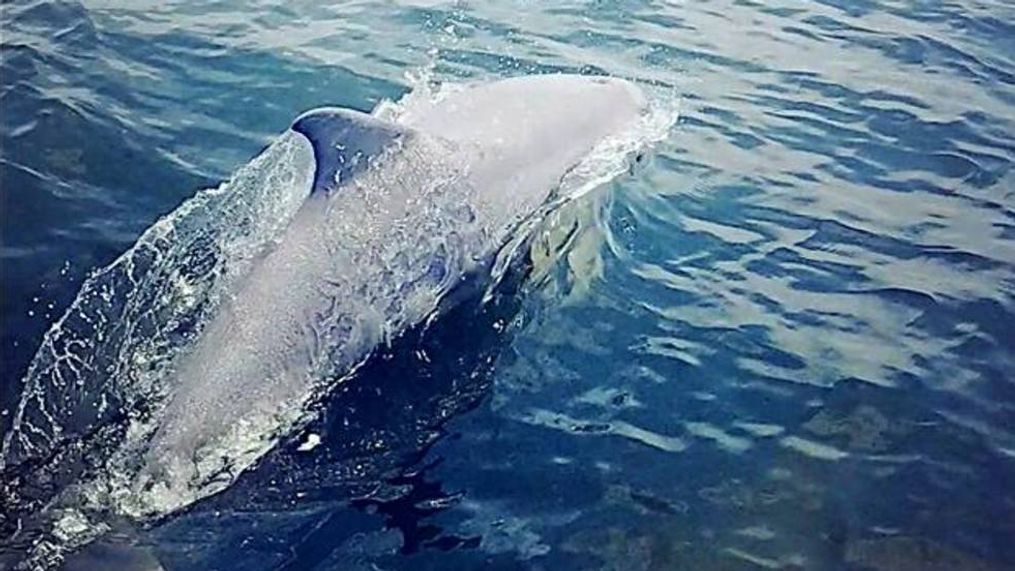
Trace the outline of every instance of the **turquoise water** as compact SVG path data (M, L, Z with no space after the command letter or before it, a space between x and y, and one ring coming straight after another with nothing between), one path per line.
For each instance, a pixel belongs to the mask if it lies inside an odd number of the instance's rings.
M988 569L1015 568L1015 173L1015 8L1003 2L730 2L353 2L324 7L316 3L11 3L2 5L2 338L1 427L8 431L25 372L47 328L65 311L87 275L129 247L143 230L197 190L218 184L278 136L302 110L326 104L367 110L427 80L452 82L561 71L621 76L679 99L680 118L649 163L573 207L583 231L550 265L478 310L467 306L424 332L412 332L334 396L310 431L324 438L311 456L296 452L306 433L294 435L226 492L175 516L143 526L111 520L112 532L72 559L72 568L221 569ZM27 468L4 474L0 510L0 568L30 548L13 530L39 512L47 488L79 468L77 464L50 466L45 480Z

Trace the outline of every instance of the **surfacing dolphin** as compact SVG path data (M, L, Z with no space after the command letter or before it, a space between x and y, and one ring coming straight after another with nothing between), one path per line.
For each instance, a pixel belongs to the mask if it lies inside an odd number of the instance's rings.
M310 194L293 217L277 246L260 261L179 364L173 393L150 445L138 485L158 491L165 502L188 497L187 490L219 476L236 458L223 458L222 450L255 458L267 450L277 429L294 422L323 376L352 368L379 343L427 316L445 294L470 275L483 272L520 223L547 203L561 179L603 140L618 136L647 111L644 98L632 84L615 79L568 76L542 76L494 82L450 94L431 108L396 125L352 110L327 108L304 113L291 127L312 145L316 168Z
M407 110L395 122L348 109L322 108L300 116L277 146L288 150L296 172L285 181L303 191L275 194L271 208L256 206L256 197L221 196L206 199L237 202L192 222L199 205L187 204L145 233L131 252L85 286L68 315L50 331L26 381L26 394L4 445L3 468L8 469L30 459L60 456L60 442L95 434L116 408L128 421L105 469L111 473L100 488L115 511L138 519L165 515L223 489L303 419L314 396L355 369L375 347L433 315L438 304L469 278L488 277L508 244L517 244L553 200L560 183L597 148L632 131L649 111L646 99L636 86L618 78L549 74L468 86ZM202 221L225 230L185 233ZM117 390L96 397L106 377ZM145 310L139 300L169 308L155 312ZM81 394L53 397L54 386ZM172 261L186 260L191 270L167 267ZM81 357L77 343L102 356ZM233 193L243 189L242 175L235 177ZM139 414L123 403L132 401L145 410ZM141 342L137 332L152 331Z

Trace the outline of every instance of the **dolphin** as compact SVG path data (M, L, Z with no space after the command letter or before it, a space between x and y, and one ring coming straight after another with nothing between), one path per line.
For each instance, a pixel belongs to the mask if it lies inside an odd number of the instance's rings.
M301 115L290 128L310 145L316 165L311 190L275 247L262 257L178 365L172 393L148 449L136 488L155 496L160 509L177 507L189 498L190 490L216 488L229 484L222 472L235 470L237 457L257 458L269 449L276 430L296 422L305 402L329 371L349 371L380 343L425 318L445 295L471 276L489 273L490 262L521 223L545 206L564 176L604 140L619 136L647 112L646 99L635 85L619 79L569 75L549 75L510 79L467 87L393 122L344 108L320 108Z
M121 393L151 395L151 407L119 436L125 443L109 463L118 469L102 487L118 513L141 520L171 513L224 489L305 418L312 400L353 372L379 346L433 317L437 308L470 283L496 280L499 265L559 200L558 189L597 149L631 135L650 112L647 98L635 84L618 78L558 74L514 78L464 86L411 106L392 117L341 108L319 108L300 115L281 139L292 158L301 190L264 212L279 215L264 221L244 210L223 208L218 219L195 219L223 227L257 224L273 229L271 240L243 253L242 261L215 262L237 273L206 307L215 308L189 330L180 326L179 308L167 313L170 324L115 325L142 300L163 300L191 287L174 269L160 267L175 259L162 244L184 235L180 228L153 226L117 270L128 294L99 283L85 286L75 306L86 319L60 321L46 337L13 429L4 442L4 462L9 470L34 454L60 458L59 436L76 433L105 435L92 428L110 409L104 395L85 394L115 370L119 383L136 382ZM148 330L159 332L159 342L105 351L102 360L74 353ZM135 364L171 341L183 347L156 376ZM82 392L73 398L51 396L60 387ZM199 206L184 204L184 215L197 217ZM186 252L206 247L196 238L188 241ZM146 283L159 285L154 292L138 292ZM98 319L88 312L106 312L114 317Z

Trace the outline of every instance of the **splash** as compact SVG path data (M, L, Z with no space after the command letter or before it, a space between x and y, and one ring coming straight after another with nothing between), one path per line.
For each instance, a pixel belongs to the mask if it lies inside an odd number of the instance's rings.
M308 193L313 170L312 158L295 135L286 134L226 183L218 187L202 191L150 227L133 246L109 266L90 275L65 315L50 328L26 375L23 396L16 411L13 426L4 439L0 468L6 470L29 461L39 461L59 453L61 446L87 438L105 424L119 418L142 423L165 395L164 381L169 375L174 359L197 338L232 286L279 236Z
M10 546L28 544L28 568L49 568L59 563L64 553L88 542L104 530L103 524L90 518L90 512L110 509L98 492L130 472L131 461L119 466L130 442L144 442L153 432L170 391L175 362L189 350L240 279L277 240L308 193L314 170L312 155L297 135L286 133L220 187L203 190L148 228L133 246L107 267L90 275L66 313L49 329L26 375L22 397L0 455L0 471L5 508L3 531Z

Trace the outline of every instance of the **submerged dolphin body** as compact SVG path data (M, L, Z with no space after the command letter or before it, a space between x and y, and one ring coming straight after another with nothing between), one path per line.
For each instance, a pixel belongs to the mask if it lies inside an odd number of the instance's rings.
M554 75L510 79L466 87L405 111L393 121L345 109L324 108L299 116L281 141L304 161L306 173L292 176L306 188L267 211L286 214L266 221L256 216L220 221L223 227L255 225L274 237L233 261L229 254L218 255L214 264L223 285L197 309L180 301L167 311L169 326L145 313L128 327L113 328L108 323L142 311L143 299L183 299L206 275L161 267L174 258L159 248L184 231L177 227L142 237L131 256L111 266L131 289L122 295L104 281L86 285L68 316L50 332L29 376L28 393L3 448L7 468L34 457L59 457L59 436L96 433L97 419L111 407L86 389L101 386L104 375L115 375L121 403L134 394L158 402L121 434L122 444L109 462L118 473L101 487L119 512L141 519L169 513L221 490L272 447L280 435L300 422L310 401L324 387L352 371L374 348L431 316L439 303L469 276L489 274L493 262L519 234L519 229L551 201L562 180L595 149L635 128L648 111L646 100L634 84L613 78ZM102 339L127 339L119 349L87 358L79 356L80 339L105 326ZM223 249L228 237L231 253L247 238L239 231L189 240L185 252ZM53 380L77 374L82 380L75 398L53 399ZM94 318L89 310L107 295L131 298L100 309L113 317ZM149 356L174 343L181 349L165 359L164 370L148 363ZM211 309L189 330L178 315ZM138 332L155 331L158 342L137 342ZM79 304L84 320L68 321ZM158 291L136 290L155 283Z

